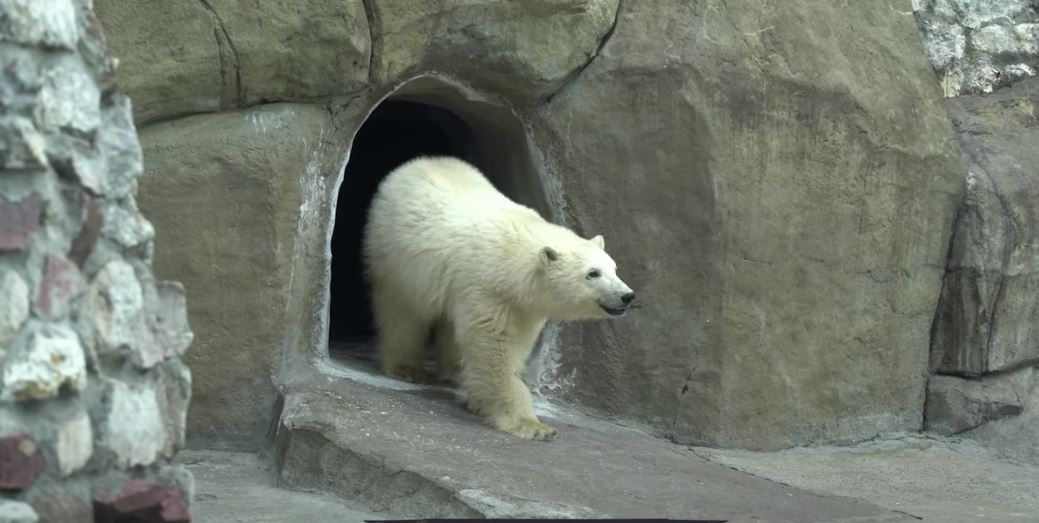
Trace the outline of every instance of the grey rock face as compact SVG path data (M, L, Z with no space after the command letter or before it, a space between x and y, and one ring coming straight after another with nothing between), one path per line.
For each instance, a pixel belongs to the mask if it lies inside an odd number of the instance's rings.
M931 355L931 369L944 374L979 375L992 371L1005 371L1039 363L1039 234L1039 184L1035 183L1039 161L1039 122L1034 113L1039 104L1039 79L1029 79L1007 89L982 97L963 97L948 101L969 171L967 196L960 209L936 322Z
M572 377L573 388L562 396L613 414L644 419L675 440L765 449L822 441L847 441L871 437L878 432L918 429L922 416L928 339L953 215L965 177L930 65L921 50L912 17L860 3L788 6L781 14L758 2L709 6L690 3L625 2L615 32L589 67L540 111L534 139L553 160L575 222L585 234L603 233L624 277L637 289L644 307L622 321L567 327L561 335L562 376ZM847 57L869 48L869 70L848 63ZM871 19L869 32L850 21Z
M5 471L5 499L0 504L0 521L93 521L88 495L95 482L117 487L130 478L158 478L161 466L155 445L170 457L183 440L182 428L189 395L154 385L160 374L149 368L159 364L176 365L191 339L182 296L168 290L178 286L155 282L150 270L152 228L136 209L136 182L141 173L141 154L128 100L113 87L113 66L88 0L0 0L0 142L0 332L0 438L28 457L22 469ZM158 329L154 316L173 319ZM190 382L190 373L184 368L181 380ZM124 391L148 390L139 397Z
M121 70L127 92L135 102L137 122L147 122L196 113L230 109L266 102L310 100L353 92L367 85L371 46L367 17L361 0L308 0L292 3L292 7L256 0L211 0L196 2L97 0L97 11L110 37L111 46L122 63Z
M978 427L989 422L1018 415L1022 413L1030 392L1033 388L1034 376L1033 369L1028 368L1006 375L1001 375L978 379L968 379L940 375L932 377L928 385L927 408L925 415L925 429L947 435L958 434Z
M987 93L1022 78L1034 76L1039 65L1039 6L1028 0L913 0L913 9L917 17L925 47L941 81L945 95L950 97L970 93Z
M1039 463L1039 387L1035 385L1034 369L1039 363L1039 228L1039 184L1035 184L1039 170L1039 120L1035 117L1039 99L1039 79L1027 79L984 96L963 96L947 101L969 172L967 193L960 207L932 337L931 360L932 377L929 386L926 428L943 433L958 433L995 449L1009 458Z
M514 3L487 1L445 3L434 0L377 0L371 3L374 36L373 73L379 83L391 85L413 72L433 70L461 78L481 89L503 94L522 106L539 101L556 91L598 52L599 45L612 32L617 14L619 0L573 0L553 1L537 0Z
M273 104L235 112L195 116L152 125L142 131L141 138L148 161L140 195L141 206L159 223L157 237L165 255L156 256L156 272L178 276L187 290L158 285L158 305L174 314L164 313L157 332L160 344L172 352L182 351L186 342L178 325L190 324L202 334L184 358L194 377L194 397L188 419L188 432L202 439L237 440L260 437L267 428L276 394L270 379L286 330L300 328L285 318L287 288L293 278L306 278L302 272L294 276L290 265L300 221L302 182L324 184L324 179L304 179L309 174L336 172L343 158L331 152L332 121L327 109L301 104ZM192 297L188 317L181 317L185 292ZM327 157L319 151L330 148Z

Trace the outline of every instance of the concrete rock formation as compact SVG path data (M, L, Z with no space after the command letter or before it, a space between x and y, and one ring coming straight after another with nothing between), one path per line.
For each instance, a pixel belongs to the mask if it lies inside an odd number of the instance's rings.
M115 87L115 66L88 0L1 0L0 5L0 273L0 491L0 519L7 521L92 521L94 493L124 489L128 479L154 486L185 506L182 519L154 518L146 521L186 521L191 475L168 461L183 444L184 421L190 396L190 374L179 361L193 336L185 318L184 288L172 282L156 282L151 271L154 230L136 207L137 180L142 173L141 153L129 99Z
M588 234L602 233L646 305L631 318L609 325L564 325L545 336L532 381L542 395L610 415L640 419L676 441L767 449L817 442L857 441L885 431L919 430L923 416L929 331L940 291L953 216L967 177L908 0L880 9L866 3L746 3L578 0L512 3L480 0L452 3L395 1L305 2L286 13L238 6L248 2L138 2L98 0L98 8L136 105L147 164L140 205L158 225L157 272L184 282L193 302L188 313L201 348L185 357L197 373L195 402L186 424L193 437L232 446L257 445L280 414L282 396L295 379L320 379L328 364L328 303L332 222L356 184L342 180L344 164L366 153L352 141L372 111L390 102L422 103L450 111L479 136L463 143L465 151L503 160L489 172L522 173L551 217ZM150 237L147 227L127 227L127 242ZM158 16L143 17L144 4L161 4ZM256 37L271 30L285 39Z
M961 433L1005 450L1012 457L1039 462L1039 389L1030 378L1033 368L1039 367L1039 230L1039 185L1036 180L1039 151L1035 146L1039 137L1039 79L1026 79L986 96L963 96L947 101L968 170L968 191L959 209L941 299L934 325L931 352L932 379L928 398L927 427L942 433Z

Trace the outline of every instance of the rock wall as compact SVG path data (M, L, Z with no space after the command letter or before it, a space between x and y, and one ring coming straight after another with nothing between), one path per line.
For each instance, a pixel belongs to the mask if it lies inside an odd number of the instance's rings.
M1039 173L1039 118L1039 79L1032 78L983 96L961 96L947 101L968 169L968 190L959 210L940 305L935 320L931 351L931 369L935 374L929 385L926 428L942 433L961 434L986 442L1016 458L1039 462L1039 387L1034 370L1039 366Z
M575 222L588 233L603 232L624 274L638 291L644 308L627 321L584 325L563 332L562 371L575 383L566 397L620 416L645 418L673 440L762 449L869 438L880 432L919 429L922 418L930 325L938 295L954 207L962 190L964 173L933 73L923 53L908 1L880 9L869 3L682 2L624 1L614 32L591 65L540 109L536 138L556 163Z
M142 521L187 521L193 480L188 470L168 463L185 440L186 415L191 393L191 373L181 360L193 337L186 320L184 289L178 283L156 280L151 271L154 229L138 210L135 195L143 164L129 99L116 88L114 66L89 0L4 0L0 2L0 256L0 521L111 521L139 515Z
M971 93L990 93L996 88L1007 85L1019 79L1034 76L1039 65L1039 6L1032 0L913 0L913 6L928 55L939 77L945 94L950 97Z
M1039 80L1032 78L1039 63L1039 3L1025 0L981 1L959 0L923 0L914 3L923 42L948 98L946 104L967 169L967 190L957 212L940 301L933 324L925 428L943 434L968 436L1014 459L1039 462L1039 383L1035 379L1039 365L1039 196L1039 161L1035 145L1039 140L1039 121L1035 115L1039 98Z
M556 215L589 236L600 232L645 306L625 320L562 326L543 379L543 394L607 414L647 421L673 440L767 449L815 442L854 441L892 430L917 430L922 421L929 330L940 290L952 219L966 177L932 69L921 46L910 1L891 1L882 10L863 2L701 2L589 0L509 2L298 1L290 14L247 2L96 1L137 104L149 173L142 179L142 204L172 246L155 262L160 273L183 281L193 298L190 317L203 348L186 356L199 375L189 426L194 437L255 445L279 407L278 396L297 380L335 379L321 347L327 313L328 241L336 193L354 133L383 98L418 75L445 79L408 94L435 101L451 98L435 89L451 90L455 97L495 104L518 117ZM281 39L260 39L272 17ZM168 33L179 46L150 37ZM309 12L340 13L311 19ZM296 46L304 34L314 45Z

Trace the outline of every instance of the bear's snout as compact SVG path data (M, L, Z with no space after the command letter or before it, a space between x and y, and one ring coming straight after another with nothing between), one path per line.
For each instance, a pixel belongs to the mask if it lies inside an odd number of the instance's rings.
M635 293L633 292L628 292L621 297L621 301L625 304L623 305L629 305L635 298Z

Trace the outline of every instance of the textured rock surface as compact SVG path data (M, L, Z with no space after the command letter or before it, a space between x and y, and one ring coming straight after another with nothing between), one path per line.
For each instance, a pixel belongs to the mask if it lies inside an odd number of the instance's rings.
M591 519L653 516L674 519L702 519L747 522L765 520L780 522L809 521L907 521L912 518L855 500L814 494L737 472L703 460L687 450L633 428L556 410L542 415L562 431L550 445L520 440L482 425L448 396L380 389L358 381L322 382L312 380L293 385L277 428L280 485L295 489L326 489L364 504L370 510L418 517Z
M38 497L33 501L33 507L39 516L40 520L45 523L50 522L88 522L92 520L93 514L91 507L79 497L59 492Z
M95 520L102 523L116 523L129 520L153 523L188 523L191 517L180 490L153 482L134 480L124 483L117 492L100 490L94 494Z
M1039 187L1036 183L1039 163L1039 120L1036 116L1039 105L1039 79L1026 79L987 95L960 96L947 102L969 172L967 193L959 211L939 307L934 326L931 360L933 375L929 388L926 428L940 432L954 432L994 449L1006 458L1039 464L1039 389L1035 369L1039 361L1039 213Z
M937 372L945 374L979 375L992 371L1003 371L1039 363L1039 236L1039 147L1039 120L1036 115L1039 108L1039 79L1030 79L987 96L960 97L949 101L949 110L956 123L956 131L969 169L968 192L959 212L938 313L931 352L931 367Z
M740 450L695 448L694 452L705 459L773 481L823 494L861 499L880 506L912 515L927 522L958 523L976 523L980 521L1033 521L1039 518L1039 467L1010 463L968 441L951 438L939 438L902 435L897 438L880 438L853 446L802 447L767 453Z
M188 352L185 361L193 369L195 386L187 431L203 438L259 438L266 432L276 395L270 375L288 323L284 318L285 288L291 280L290 257L301 210L301 180L318 172L335 172L342 158L329 156L328 164L317 151L331 133L331 119L327 110L310 106L281 104L210 116L196 116L150 126L141 133L148 169L140 198L142 208L161 226L157 237L162 249L156 260L156 273L182 280L191 299L189 322L199 337L194 350Z
M15 342L4 363L2 377L3 389L0 393L0 400L17 400L22 401L47 399L57 396L60 388L65 387L74 392L81 392L87 385L86 361L83 349L76 334L66 327L29 322Z
M3 499L0 499L0 522L7 523L37 523L39 519L38 515L32 507L25 503Z
M163 481L166 489L179 492L188 478L163 477L163 467L183 437L175 428L188 407L185 393L159 385L160 373L140 363L139 354L157 354L151 366L175 367L192 335L184 317L184 296L161 289L179 289L175 284L155 282L151 274L152 227L136 208L136 181L141 173L141 152L128 99L114 88L114 68L89 0L0 0L0 137L0 316L0 485L4 498L0 521L94 521L89 495L94 488L121 489L126 480ZM125 390L146 390L152 401L128 399Z
M931 378L928 387L924 429L948 435L961 433L978 427L989 422L1021 414L1031 391L1034 387L1034 372L1030 367L1010 374L993 376L980 379L966 379L957 377L936 375Z
M535 0L518 3L488 1L442 2L435 0L377 0L371 3L375 49L373 60L373 74L380 83L391 85L411 73L432 70L456 76L477 87L505 95L517 103L524 104L540 100L556 91L597 53L599 45L613 29L619 0Z
M1039 378L1039 370L1032 369L1033 381L1023 400L1022 411L1020 415L993 420L978 427L959 434L963 437L971 439L992 449L1005 458L1039 465Z
M218 20L207 10L205 2L152 0L128 2L116 0L96 0L95 7L111 46L120 63L120 84L134 101L135 118L139 121L149 121L178 115L213 111L237 104L237 84L233 53Z
M29 317L29 291L24 281L18 273L12 270L7 270L0 280L0 361L2 361L7 348L24 322Z
M988 93L999 87L1025 77L1034 76L1039 65L1039 5L1030 0L913 0L913 9L917 17L924 44L930 59L939 76L945 95L950 97L970 93Z
M0 440L0 459L4 466L0 470L0 490L23 490L29 488L43 473L47 465L45 457L36 440L31 435L22 432L3 436Z
M592 64L538 113L534 139L554 162L574 223L587 234L603 233L624 275L638 291L644 307L619 322L586 324L563 329L559 375L574 383L568 397L612 414L642 418L678 440L764 449L818 442L866 439L879 432L917 429L922 418L927 345L955 207L965 175L931 69L920 47L913 17L894 9L877 9L864 3L774 6L761 1L727 5L641 1L625 2L614 33Z
M123 82L136 107L136 119L140 123L190 114L251 105L263 102L305 100L349 93L367 84L370 59L370 33L362 0L304 0L287 5L253 0L160 1L97 0L97 11L110 37L113 53L121 59Z

